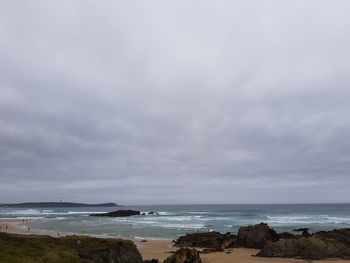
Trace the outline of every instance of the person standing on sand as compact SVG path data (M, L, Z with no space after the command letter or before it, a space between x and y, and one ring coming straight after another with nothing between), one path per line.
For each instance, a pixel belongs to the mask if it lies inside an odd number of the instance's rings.
M6 224L6 232L8 230L8 226Z

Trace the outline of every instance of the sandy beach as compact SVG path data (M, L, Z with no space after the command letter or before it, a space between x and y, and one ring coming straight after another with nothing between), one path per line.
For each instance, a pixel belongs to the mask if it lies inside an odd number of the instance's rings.
M218 252L201 254L201 257L204 263L230 263L234 262L241 263L293 263L312 262L333 263L335 262L350 263L350 260L335 259L313 260L314 261L309 260L285 258L264 258L251 256L256 254L259 250L258 249L238 248L233 249L229 249L224 252ZM157 259L161 262L173 252L178 248L172 247L172 241L164 240L147 240L147 242L143 242L143 240L137 239L133 239L144 259ZM36 229L31 227L33 223L38 223L41 219L32 220L14 219L0 219L0 227L1 231L16 234L45 235L49 235L54 237L58 237L58 232ZM59 234L59 236L71 235L75 233L62 233Z

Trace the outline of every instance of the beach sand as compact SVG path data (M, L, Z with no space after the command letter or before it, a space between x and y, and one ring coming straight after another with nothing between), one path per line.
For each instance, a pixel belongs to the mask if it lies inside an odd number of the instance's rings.
M240 248L233 249L229 249L224 252L216 252L212 253L200 254L203 263L309 263L313 262L328 263L333 263L337 262L342 263L350 263L350 260L335 259L315 260L292 259L288 258L272 258L252 257L260 250L256 249ZM147 242L146 242L144 246L138 247L144 259L153 259L151 258L159 259L161 263L165 258L171 255L170 251L175 251L177 248L172 247L172 241L158 241L152 240ZM230 251L232 253L225 253Z
M256 249L238 248L226 250L225 252L219 252L200 254L203 263L309 263L313 262L328 263L333 263L337 262L342 263L350 263L350 260L335 259L313 260L273 258L252 257L260 250ZM148 240L146 243L139 239L133 239L144 259L158 259L161 263L166 257L170 256L173 251L177 250L177 248L172 247L172 241L162 240ZM55 237L59 236L57 232L44 230L33 229L31 226L33 223L37 223L41 221L41 219L37 220L27 220L23 222L23 219L0 219L0 227L2 232L15 233L13 234L49 235ZM60 232L60 236L71 235L75 233L66 233ZM7 231L5 230L7 225ZM28 232L28 227L30 228Z

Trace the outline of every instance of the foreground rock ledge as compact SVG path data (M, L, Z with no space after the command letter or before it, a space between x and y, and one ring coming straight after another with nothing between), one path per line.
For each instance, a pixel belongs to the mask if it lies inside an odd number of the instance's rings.
M143 263L143 258L132 241L117 239L105 239L82 236L74 236L55 238L49 236L25 235L20 235L0 233L0 262L12 263L27 262L39 262L60 263L64 262L75 263L92 263L96 262L101 263Z
M263 257L272 257L299 258L312 259L337 258L350 259L350 229L338 229L338 230L318 232L308 237L303 236L298 238L290 239L281 239L276 242L268 242L257 255Z

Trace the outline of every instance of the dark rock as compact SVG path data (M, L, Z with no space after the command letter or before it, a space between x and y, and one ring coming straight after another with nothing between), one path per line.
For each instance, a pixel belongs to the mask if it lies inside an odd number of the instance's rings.
M299 229L295 229L292 231L298 232L302 232L302 236L307 237L311 236L309 232L308 233L309 229L310 228L297 228Z
M152 259L148 260L144 260L143 263L158 263L159 262L158 259Z
M250 248L263 248L267 241L271 241L275 242L279 239L277 233L272 229L270 229L268 225L264 223L260 223L260 224L243 227L240 228L238 234L238 241L239 245Z
M181 247L194 247L207 248L222 249L230 247L234 246L233 245L237 240L237 236L235 236L225 235L218 232L208 232L204 233L198 233L188 234L184 236L182 236L177 240L175 242L174 246Z
M341 243L347 246L350 246L350 228L346 228L348 229L338 229L330 231L322 231L315 233L315 236L319 238L325 238L334 240L339 243Z
M147 213L150 215L159 215L159 213L154 211L152 211Z
M116 211L105 213L90 214L89 216L96 216L103 217L101 216L114 217L123 217L136 215L140 215L140 211L128 210L120 210Z
M32 235L21 235L4 233L0 233L0 262L5 263L14 262L18 263L31 262L50 262L79 263L83 262L110 263L143 263L142 257L133 242L128 240L115 239L111 238L97 238L85 236L70 236L55 238L50 236Z
M141 240L141 242L149 242L146 240Z
M140 253L133 242L127 242L123 241L121 242L117 241L113 246L103 249L95 249L97 250L92 249L88 252L81 252L79 255L81 258L90 260L95 262L102 263L143 263L142 257Z
M279 233L277 234L279 239L293 239L300 238L300 236L299 235L295 235L291 233L287 232L281 232L283 233Z
M165 259L164 263L202 263L202 261L200 257L198 252L194 249L185 248L181 248L178 250L172 255Z
M350 229L341 229L325 232L319 232L311 236L307 237L303 236L297 239L281 239L277 242L271 242L267 243L261 251L256 256L271 257L285 257L292 258L297 257L309 259L335 258L346 258L350 256Z

